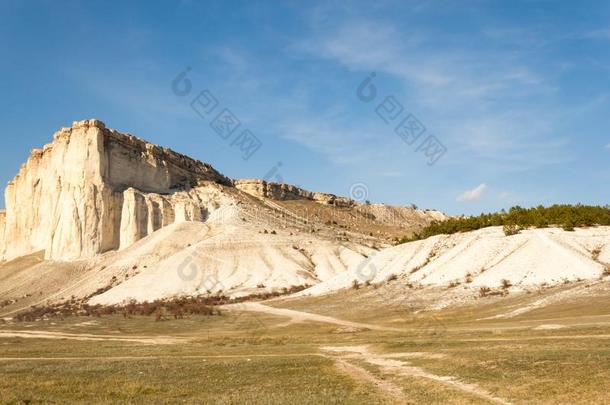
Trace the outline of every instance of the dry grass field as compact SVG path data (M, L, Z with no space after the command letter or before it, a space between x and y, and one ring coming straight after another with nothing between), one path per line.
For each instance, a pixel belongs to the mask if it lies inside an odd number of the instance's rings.
M325 297L275 300L257 304L242 304L224 309L221 316L199 316L156 322L153 317L54 318L28 323L6 322L0 325L0 398L3 403L105 403L109 402L162 403L280 404L285 403L398 403L465 404L476 403L585 404L610 402L607 384L610 378L610 295L604 295L607 281L591 285L592 295L544 305L512 317L497 317L559 293L558 288L519 296L479 300L475 303L438 311L422 311L413 307L386 306L366 289L347 290Z

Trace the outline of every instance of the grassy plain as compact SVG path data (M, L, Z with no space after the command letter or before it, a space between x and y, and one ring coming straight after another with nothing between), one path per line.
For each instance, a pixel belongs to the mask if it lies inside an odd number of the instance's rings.
M154 317L131 317L113 316L98 318L75 317L26 323L0 323L0 399L2 403L143 403L298 404L461 403L610 403L610 309L608 297L598 295L554 303L511 318L490 318L532 303L540 297L527 295L482 301L456 309L407 314L405 309L389 309L371 300L365 310L346 310L353 300L361 302L367 291L346 291L333 297L278 300L266 304L378 325L388 326L388 330L352 329L331 323L311 322L290 322L286 317L234 309L213 317L195 316L184 319L155 322Z

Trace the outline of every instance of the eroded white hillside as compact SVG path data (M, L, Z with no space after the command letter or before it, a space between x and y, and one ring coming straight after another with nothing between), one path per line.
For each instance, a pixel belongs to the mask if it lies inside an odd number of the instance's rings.
M506 284L505 279L516 289L537 285L558 283L575 280L599 278L610 263L610 227L595 227L569 232L556 228L523 230L519 235L505 236L501 227L492 227L471 232L436 236L423 240L404 244L389 248L352 267L345 273L305 290L301 294L318 295L349 287L355 282L362 283L379 283L395 277L406 283L437 286L460 285L473 289L483 287L496 288Z

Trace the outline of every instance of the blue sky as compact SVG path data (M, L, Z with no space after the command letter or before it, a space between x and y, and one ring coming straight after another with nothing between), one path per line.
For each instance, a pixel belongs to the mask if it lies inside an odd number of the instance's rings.
M434 208L453 214L492 211L518 204L525 206L558 203L610 203L610 3L602 1L387 1L373 2L223 1L139 2L4 1L0 2L0 73L2 137L0 179L4 184L14 176L31 149L49 143L53 132L75 120L97 117L110 126L201 159L232 178L263 177L276 167L272 177L310 189L348 196L354 184L363 184L370 201ZM220 108L227 108L262 142L262 147L248 160L228 141L222 139L188 104L203 89L216 96ZM427 129L420 141L432 133L446 148L446 152L432 167L416 143L409 146L394 131L397 122L412 113ZM389 95L403 107L400 116L387 124L375 111ZM367 103L357 97L357 87L374 71L375 100ZM172 90L172 81L189 66L190 94L178 97Z

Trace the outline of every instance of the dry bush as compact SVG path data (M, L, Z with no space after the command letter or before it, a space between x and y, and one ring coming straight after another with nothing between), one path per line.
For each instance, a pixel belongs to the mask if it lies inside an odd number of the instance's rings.
M490 294L491 290L490 288L485 286L481 286L479 290L479 296L483 298L484 297L488 296Z
M499 296L504 296L508 294L508 291L504 289L500 289L494 290L488 287L484 286L481 286L479 290L479 297L484 298L484 297Z
M505 225L504 224L503 229L505 236L510 236L515 235L520 233L520 229L519 226L515 225Z
M201 315L208 316L221 315L218 306L227 304L236 303L252 300L263 300L301 291L311 286L306 284L305 285L293 286L278 291L268 292L236 298L230 298L224 295L189 297L184 297L146 302L137 302L133 300L124 305L91 305L86 303L90 296L78 301L74 296L69 301L40 307L34 306L15 316L14 320L28 322L55 317L64 318L70 316L80 316L99 317L113 315L120 315L126 318L133 316L154 316L159 321L168 319L170 315L177 319L182 319L188 315Z
M398 276L396 274L392 274L388 276L386 280L388 282L393 281L398 279Z

